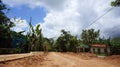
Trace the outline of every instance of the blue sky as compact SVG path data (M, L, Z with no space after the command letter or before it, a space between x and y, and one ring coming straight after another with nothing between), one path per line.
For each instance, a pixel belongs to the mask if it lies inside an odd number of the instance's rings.
M30 17L32 17L32 24L35 25L39 22L43 22L43 20L46 15L46 10L44 8L40 7L39 7L32 9L26 5L22 5L17 7L11 7L8 5L7 5L9 9L10 7L10 10L8 14L7 12L7 16L11 18L17 17L16 18L26 19L27 23L28 22L30 21Z
M29 21L29 18L32 17L33 19L32 23L35 27L37 24L41 24L42 32L44 36L50 38L57 37L61 34L60 31L62 29L64 29L71 32L72 35L80 35L83 29L86 29L85 26L88 26L88 30L89 28L93 28L96 30L100 29L101 37L106 36L104 37L109 37L120 36L120 16L120 7L116 7L109 12L104 16L101 18L95 23L90 26L89 25L95 20L102 15L107 11L112 8L110 4L112 0L28 0L3 0L4 3L8 5L11 9L9 13L7 14L16 25L17 26L12 29L14 30L18 32L18 31L27 30ZM19 23L18 25L17 21L13 20L14 15L15 16L18 17L15 19L23 21L23 23ZM20 19L21 18L23 19Z

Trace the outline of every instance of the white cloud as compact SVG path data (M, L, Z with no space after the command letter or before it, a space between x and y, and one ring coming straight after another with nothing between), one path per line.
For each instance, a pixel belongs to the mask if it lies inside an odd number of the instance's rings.
M72 1L68 2L68 6L64 8L66 9L62 11L50 11L44 19L44 23L42 24L43 34L44 32L45 36L50 37L54 37L59 36L61 28L62 29L64 29L68 31L73 31L70 33L74 34L78 34L79 28L81 28L81 24L82 25L79 21L78 23L80 15L77 10L78 9L77 6L78 4L75 2L78 0L74 0L74 2Z
M27 30L28 26L28 24L26 20L25 19L17 18L16 19L12 18L11 20L15 25L15 26L11 28L13 30L17 32L23 31Z
M27 5L31 8L40 7L44 7L48 9L57 10L63 9L65 5L65 2L68 0L3 0L4 3L8 4L12 7L20 6L23 5Z
M61 28L62 29L66 29L64 30L72 31L70 32L75 35L78 34L79 36L82 31L82 29L85 29L86 27L87 26L98 17L105 13L105 11L106 11L111 8L110 3L112 1L108 0L110 1L103 0L99 1L93 0L87 1L89 0L80 1L82 0L69 0L67 3L67 5L64 10L60 11L61 12L57 11L52 11L48 10L50 11L44 19L44 23L42 23L43 33L44 31L45 36L50 37L59 36ZM102 36L106 35L103 32L110 27L106 26L111 23L111 22L110 18L111 20L111 15L106 17L105 17L100 20L91 26L87 28L90 28L101 29ZM114 20L113 22L117 22L116 21L118 22L118 20ZM105 22L107 24L102 24ZM108 23L109 21L110 23ZM114 25L116 25L115 23ZM93 26L94 25L96 26Z
M71 32L71 33L75 35L78 34L80 35L81 31L93 21L98 17L105 13L105 12L111 8L110 3L113 0L28 0L30 1L24 0L4 0L5 3L14 6L12 7L16 6L25 5L25 4L32 8L39 7L43 7L48 10L48 13L47 13L43 23L40 23L42 27L44 36L49 37L56 37L60 35L60 30L63 29L64 29ZM111 29L115 28L115 27L120 25L120 11L119 13L120 8L115 8L107 14L95 23L89 27L87 28L91 28L100 29L102 34L106 36L106 34L111 32ZM116 29L120 29L118 26ZM113 32L112 34L114 34Z

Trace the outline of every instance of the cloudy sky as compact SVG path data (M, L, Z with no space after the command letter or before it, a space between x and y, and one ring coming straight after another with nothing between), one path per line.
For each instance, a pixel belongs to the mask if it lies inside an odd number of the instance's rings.
M80 35L82 29L91 28L100 29L101 31L101 36L109 37L110 36L119 36L120 34L120 7L116 7L112 9L112 10L108 12L107 11L112 8L110 5L110 2L114 0L3 0L3 2L11 9L8 14L7 12L8 17L10 17L12 21L14 21L16 25L17 26L12 29L14 30L20 32L18 31L27 30L28 28L29 18L32 17L32 23L35 27L37 24L41 24L42 31L45 37L51 38L52 37L56 37L60 35L60 30L63 29L64 29L71 32L71 34L76 35ZM107 12L107 14L101 18L93 24L90 27L89 25L95 21L98 18L102 15L106 13ZM19 19L23 19L19 23L17 22ZM15 17L16 17L16 20L12 19Z

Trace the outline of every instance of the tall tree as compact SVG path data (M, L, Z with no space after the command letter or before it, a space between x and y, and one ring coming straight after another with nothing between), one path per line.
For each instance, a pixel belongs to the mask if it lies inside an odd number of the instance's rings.
M10 28L14 26L13 22L10 21L10 20L6 15L5 11L9 9L4 5L6 4L2 4L4 3L0 0L0 47L5 47L3 48L8 47L10 47L12 41L12 37Z
M58 50L59 51L64 51L62 52L71 51L75 52L76 45L78 45L78 43L77 38L71 35L69 31L61 30L62 34L60 35L56 41L58 41L56 43L56 47Z
M86 30L83 30L81 36L82 40L84 44L88 44L89 45L94 43L94 41L98 39L100 34L99 35L100 30L96 31L93 30L95 29L90 29Z
M69 50L69 51L74 52L76 52L76 47L78 46L79 40L78 42L77 37L73 36L70 41Z

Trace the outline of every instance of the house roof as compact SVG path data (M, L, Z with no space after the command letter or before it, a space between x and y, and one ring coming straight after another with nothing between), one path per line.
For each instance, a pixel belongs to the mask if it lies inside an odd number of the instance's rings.
M104 48L107 46L104 44L92 44L91 47L95 47Z

